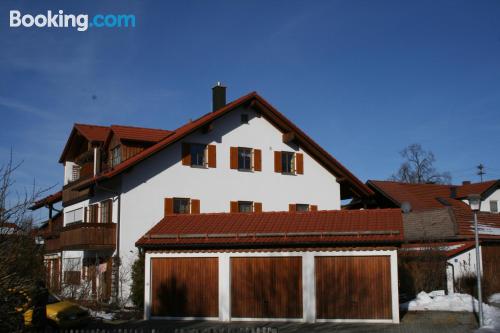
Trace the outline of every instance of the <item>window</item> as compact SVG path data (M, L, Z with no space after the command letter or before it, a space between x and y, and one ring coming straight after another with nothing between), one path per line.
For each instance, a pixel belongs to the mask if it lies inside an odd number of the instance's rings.
M310 208L309 204L296 204L295 207L297 212L302 212L309 211L310 209Z
M81 222L83 221L83 208L79 208L65 213L65 224L67 224Z
M190 199L188 198L174 198L173 201L173 210L174 214L189 214L190 212Z
M71 181L75 181L79 179L80 177L80 166L75 164L75 165L72 166L72 170Z
M88 206L88 222L91 223L98 223L98 215L99 205L97 204L93 204Z
M206 145L200 144L190 144L191 165L192 166L200 166L204 167L205 165L205 157Z
M241 170L251 170L252 168L252 149L250 148L245 148L239 147L238 150L238 169Z
M248 124L249 120L249 118L248 114L241 114L241 123L244 124Z
M491 200L490 203L490 212L494 213L498 213L498 202L495 200Z
M281 169L283 173L295 173L295 160L294 155L296 155L292 152L282 152L281 155Z
M253 202L249 201L238 201L238 211L241 212L253 212Z
M106 200L101 203L101 223L111 223L112 221L112 200L110 199L108 200Z
M113 167L121 163L121 149L120 145L118 145L111 150L111 167Z

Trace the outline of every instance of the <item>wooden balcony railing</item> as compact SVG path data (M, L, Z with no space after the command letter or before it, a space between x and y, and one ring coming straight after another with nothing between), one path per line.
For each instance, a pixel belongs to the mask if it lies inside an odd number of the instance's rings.
M63 228L60 238L61 248L65 250L89 250L110 249L114 249L116 245L116 223L74 223Z
M60 242L60 238L58 237L56 238L50 238L44 239L44 251L45 253L49 253L60 252L61 250Z

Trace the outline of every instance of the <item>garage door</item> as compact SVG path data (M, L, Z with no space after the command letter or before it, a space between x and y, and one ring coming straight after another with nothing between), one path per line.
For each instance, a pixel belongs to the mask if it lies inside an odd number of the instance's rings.
M484 286L485 291L487 296L496 292L500 291L500 278L499 280L500 272L500 245L496 244L481 245L482 262L483 266L483 277L485 281Z
M156 316L185 317L218 317L218 258L155 258L151 260L152 278L152 294L151 315Z
M341 256L333 257L315 257L316 300L317 314L318 319L392 319L390 258L386 256L345 257Z
M246 257L244 258L231 258L231 316L238 318L302 318L302 262L300 257Z

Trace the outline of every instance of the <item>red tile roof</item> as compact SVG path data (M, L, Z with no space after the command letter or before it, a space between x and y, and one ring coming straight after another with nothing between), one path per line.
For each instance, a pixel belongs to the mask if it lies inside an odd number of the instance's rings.
M482 183L477 183L465 185L452 185L430 184L411 184L398 182L388 181L369 180L366 184L370 187L392 201L398 206L405 202L410 202L413 211L432 209L435 208L441 208L446 205L437 198L443 198L447 201L452 198L454 190L456 199L465 198L471 194L482 194L493 187L498 186L499 182L495 180Z
M464 241L460 242L451 242L429 243L419 243L403 244L401 248L401 254L410 256L415 255L419 255L423 251L438 251L447 257L452 257L469 249L474 248L475 244L473 241Z
M35 202L30 208L31 210L35 210L44 206L56 203L62 200L62 190L57 192L49 195Z
M359 196L369 196L374 193L363 183L327 152L323 149L289 120L255 92L253 92L230 103L216 111L208 113L203 116L180 127L156 144L144 150L140 153L128 159L109 171L80 184L79 188L89 187L94 182L111 178L117 175L138 163L151 156L188 135L237 108L243 105L250 105L257 108L277 126L285 132L290 132L294 133L300 143L306 151L308 151L343 182L341 186L342 191L346 191L346 197L353 192Z
M110 128L113 133L121 140L127 140L145 142L158 142L173 132L168 130L136 127L119 125L111 125Z
M474 217L473 213L468 205L458 200L452 200L453 210L458 229L458 235L469 238L473 238L474 234ZM482 212L478 212L477 218L478 220L478 230L480 239L500 239L500 214L496 213Z
M401 213L399 209L377 209L375 210L346 211L288 212L238 213L221 213L186 215L169 215L164 218L137 241L136 245L142 247L160 247L197 246L266 245L278 244L280 245L303 244L327 245L369 243L400 243L403 239L403 229Z
M96 125L82 124L75 124L74 127L77 131L81 133L88 141L94 142L104 142L109 132L109 127Z

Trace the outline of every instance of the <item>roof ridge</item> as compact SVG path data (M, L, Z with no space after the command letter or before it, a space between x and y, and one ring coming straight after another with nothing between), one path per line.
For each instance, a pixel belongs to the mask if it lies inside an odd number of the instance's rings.
M117 127L130 128L135 129L139 129L152 130L161 131L172 132L172 130L163 129L159 128L143 127L138 126L122 125L116 124L112 124L109 126L110 128Z

